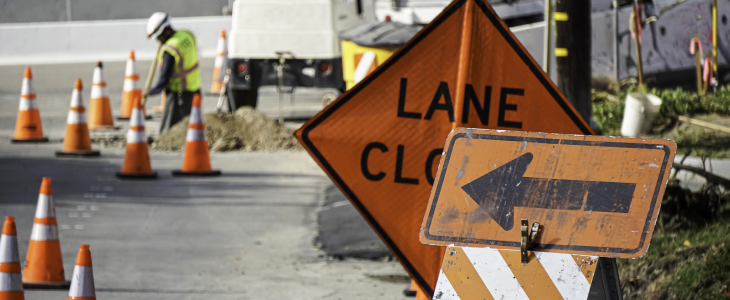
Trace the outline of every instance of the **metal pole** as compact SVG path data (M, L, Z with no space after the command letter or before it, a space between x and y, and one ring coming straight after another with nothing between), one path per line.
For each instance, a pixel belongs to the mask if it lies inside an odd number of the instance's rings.
M545 0L544 8L545 12L545 16L544 19L545 23L544 40L543 63L543 68L546 74L550 77L552 50L553 26L553 9L552 0Z
M72 21L71 14L71 0L66 0L66 10L67 22L68 22Z
M614 0L613 3L613 21L612 25L613 33L613 62L616 81L620 83L619 62L619 48L618 44L619 32L619 10L618 12L619 6L618 1Z

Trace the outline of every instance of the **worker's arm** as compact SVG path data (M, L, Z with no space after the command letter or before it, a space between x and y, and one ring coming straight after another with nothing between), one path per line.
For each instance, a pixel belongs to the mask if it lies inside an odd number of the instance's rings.
M163 55L161 71L158 81L156 85L150 88L147 95L155 95L161 93L165 88L168 84L170 79L174 72L174 67L175 61L173 56L166 52Z

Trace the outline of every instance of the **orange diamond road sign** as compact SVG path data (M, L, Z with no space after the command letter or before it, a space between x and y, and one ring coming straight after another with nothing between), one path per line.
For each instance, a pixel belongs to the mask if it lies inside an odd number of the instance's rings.
M420 240L425 244L467 246L519 250L521 245L520 218L541 224L533 250L538 251L626 258L638 258L646 255L676 150L676 144L670 140L606 137L458 128L449 135L420 233Z
M422 245L417 237L445 137L455 126L581 134L592 134L591 130L487 3L482 0L457 0L452 3L435 19L380 67L314 117L296 132L296 136L317 162L350 200L425 292L431 295L439 273L443 248Z

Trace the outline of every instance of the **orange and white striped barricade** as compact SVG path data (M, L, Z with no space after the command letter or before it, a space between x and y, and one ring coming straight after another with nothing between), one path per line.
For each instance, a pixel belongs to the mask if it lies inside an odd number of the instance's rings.
M103 63L98 61L97 66L94 70L93 79L90 97L88 124L89 130L110 130L114 129L114 124L110 102L105 79L103 72Z
M37 104L35 91L32 82L32 73L30 67L26 67L22 84L19 109L16 121L16 126L14 138L12 140L13 143L23 143L48 142L48 138L43 136L42 124Z
M186 143L184 151L184 158L181 170L172 171L173 176L217 176L222 174L219 170L211 170L211 165L210 160L208 143L205 136L205 123L204 125L201 104L201 96L197 93L193 98L193 102L189 121L189 125L186 137Z
M151 166L147 141L145 133L144 119L142 111L141 99L136 99L130 120L129 130L126 137L127 138L126 151L121 172L117 172L116 176L120 178L127 178L150 179L157 177L157 172L152 171Z
M520 300L537 299L587 299L598 262L598 256L585 256L547 252L529 252L529 263L521 263L521 252L516 250L499 250L491 248L456 247L448 246L434 293L434 298L443 300L466 299L516 299Z
M96 150L92 150L91 145L88 126L86 120L85 108L83 104L82 92L83 88L81 79L80 78L75 81L74 89L72 94L70 108L67 119L66 131L62 150L56 152L56 156L99 156L100 152Z
M35 217L30 239L23 276L24 288L54 288L65 289L69 287L69 282L65 281L65 276L60 245L58 230L52 191L51 178L44 177L41 185Z
M226 30L221 30L218 41L217 46L217 52L214 64L213 76L210 93L215 94L219 94L222 88L224 75L225 63L227 57L226 54Z
M69 290L68 300L95 300L95 290L92 265L92 260L90 252L90 245L80 245L80 248L77 257Z
M136 65L135 54L133 50L131 50L126 64L125 75L121 105L120 116L116 118L119 120L128 120L131 116L135 101L142 99L142 91L139 86L139 76L136 71ZM146 111L144 111L146 117Z
M11 216L6 216L0 237L0 300L24 300L23 284L22 281L17 236L17 232L14 220L15 218Z

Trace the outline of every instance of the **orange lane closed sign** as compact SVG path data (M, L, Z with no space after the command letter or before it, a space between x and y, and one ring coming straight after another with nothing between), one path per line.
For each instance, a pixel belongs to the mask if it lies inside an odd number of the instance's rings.
M676 150L676 145L672 140L606 137L458 128L449 135L421 230L420 239L425 244L488 247L502 249L520 249L521 233L518 223L522 219L541 223L534 250L538 251L626 258L642 257L648 248Z
M445 138L455 126L581 134L592 134L591 130L486 2L482 0L458 0L453 2L431 23L372 73L305 124L296 134L301 143L360 212L426 293L431 294L436 283L442 257L442 248L422 245L417 237Z

